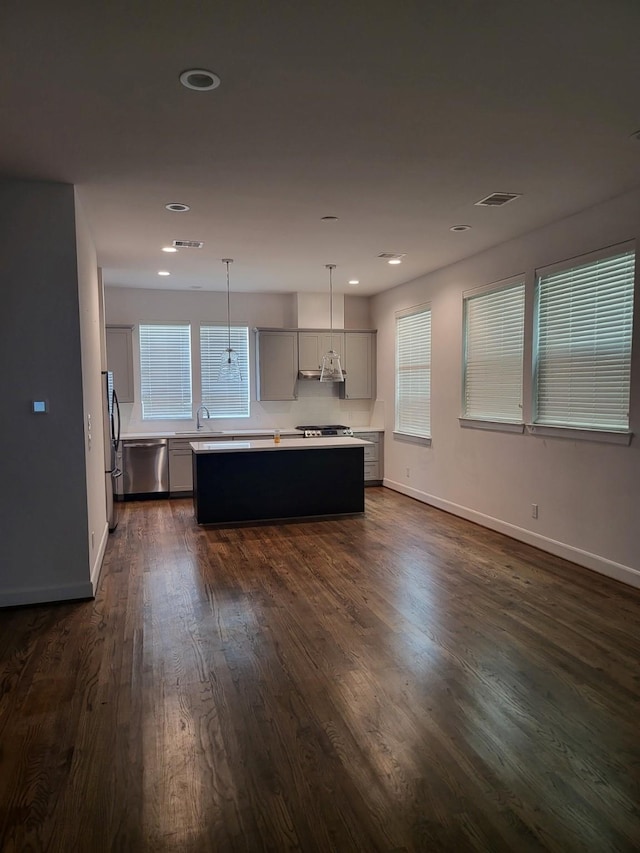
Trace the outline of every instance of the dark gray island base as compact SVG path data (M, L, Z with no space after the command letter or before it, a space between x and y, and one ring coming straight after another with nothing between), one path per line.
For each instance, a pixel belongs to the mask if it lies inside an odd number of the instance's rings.
M207 452L205 444L192 444L193 456L194 510L197 522L201 524L216 524L271 520L280 520L364 513L364 441L351 438L352 446L309 446L312 440L294 439L275 446L267 441L236 442L226 450L218 442L215 451ZM252 445L241 449L238 445Z

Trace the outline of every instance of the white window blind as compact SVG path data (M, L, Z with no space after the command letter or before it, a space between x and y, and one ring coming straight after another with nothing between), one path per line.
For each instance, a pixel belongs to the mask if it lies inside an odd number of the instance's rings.
M189 324L141 324L139 328L142 419L190 419L192 414L191 367L191 351L190 328Z
M602 429L629 429L629 399L635 252L626 251L576 266L550 271L539 276L537 286L535 359L534 374L536 397L535 423L542 424Z
M242 380L240 383L219 381L218 376L223 355L228 346L228 329L226 325L202 325L200 329L200 344L202 401L209 411L211 417L224 418L235 418L250 417L249 384L249 347L248 326L231 326L231 346L237 353Z
M522 395L525 285L523 279L495 289L468 296L464 301L464 361L463 416L469 418L506 422L522 422Z
M431 309L423 306L396 316L396 412L395 425L396 431L407 435L430 438L431 333Z

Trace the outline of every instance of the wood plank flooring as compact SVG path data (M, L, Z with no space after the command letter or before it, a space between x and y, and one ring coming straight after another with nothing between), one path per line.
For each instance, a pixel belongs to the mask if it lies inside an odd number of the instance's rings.
M364 518L206 530L195 525L190 500L129 503L121 507L121 522L110 543L96 601L0 611L0 848L3 852L214 851L525 851L636 851L640 849L640 592L382 488L369 488Z

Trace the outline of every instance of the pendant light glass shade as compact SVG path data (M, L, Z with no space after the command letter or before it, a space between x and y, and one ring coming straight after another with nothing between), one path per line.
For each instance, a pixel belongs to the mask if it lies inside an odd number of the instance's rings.
M227 314L228 346L224 351L221 359L218 377L219 382L231 383L235 382L240 383L242 380L239 361L237 352L231 347L230 305L230 277L229 268L234 259L221 259L226 266L227 300Z
M333 348L333 296L332 273L335 268L335 264L327 264L325 268L329 269L330 289L330 349L323 355L320 382L343 382L344 378L339 355Z

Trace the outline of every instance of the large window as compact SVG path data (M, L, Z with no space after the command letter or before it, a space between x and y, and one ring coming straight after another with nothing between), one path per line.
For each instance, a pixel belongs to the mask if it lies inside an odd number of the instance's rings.
M249 362L248 353L249 347L248 326L231 326L231 347L237 352L241 375L241 382L229 382L219 381L220 364L228 344L228 326L216 325L201 325L200 330L200 348L202 401L209 411L211 418L236 418L249 417Z
M464 297L464 353L463 418L510 423L522 422L522 392L525 284L521 277Z
M142 415L144 419L190 419L192 415L191 370L191 351L190 328L189 324L141 324L139 328L140 353L141 395Z
M419 306L396 315L396 432L414 437L429 438L431 433L430 418L431 364L431 311L429 306Z
M534 351L535 423L542 424L597 429L628 430L635 251L628 247L618 250L592 257L588 262L556 267L542 271L537 280Z

